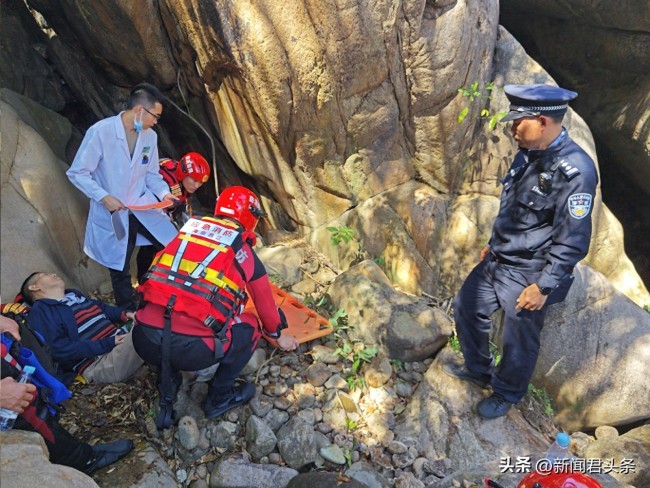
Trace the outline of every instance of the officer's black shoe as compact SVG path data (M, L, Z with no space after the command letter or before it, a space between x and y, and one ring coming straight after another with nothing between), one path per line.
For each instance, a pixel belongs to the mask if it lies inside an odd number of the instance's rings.
M452 363L445 363L442 368L445 373L451 376L462 380L469 381L484 389L489 388L491 381L491 376L470 371L464 364L460 365Z
M115 462L128 454L133 448L133 442L130 440L124 439L115 442L104 444L99 444L92 446L92 456L82 471L87 474L90 474Z
M495 393L479 402L477 406L477 411L480 416L485 419L494 419L506 415L513 404L507 401L501 396Z
M206 400L204 409L206 418L215 418L234 408L247 402L255 396L255 387L250 381L233 387L229 392L218 395L208 395L208 399Z

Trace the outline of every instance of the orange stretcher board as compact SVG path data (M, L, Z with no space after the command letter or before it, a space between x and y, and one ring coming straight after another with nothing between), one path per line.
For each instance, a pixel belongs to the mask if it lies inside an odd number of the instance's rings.
M131 205L126 207L132 210L138 210L159 209L166 208L174 205L174 201L170 200L165 200L147 205Z
M328 320L306 306L285 291L272 284L271 285L276 305L281 308L287 319L288 327L282 331L294 336L301 343L325 336L333 332L333 327ZM243 313L251 313L255 315L259 318L252 300L248 300ZM277 342L274 340L265 336L266 340L277 347Z

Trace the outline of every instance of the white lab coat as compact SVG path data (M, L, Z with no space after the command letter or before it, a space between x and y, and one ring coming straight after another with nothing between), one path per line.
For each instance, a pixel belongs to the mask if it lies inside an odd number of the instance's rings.
M125 263L128 235L128 211L122 210L119 214L127 235L119 241L116 237L111 222L111 216L100 200L110 194L126 205L144 205L156 202L169 192L169 188L160 175L157 144L157 134L151 128L140 133L134 149L133 158L130 158L125 129L121 120L121 114L100 121L89 128L71 166L66 173L71 182L91 200L85 236L84 251L91 258L106 267L121 270ZM143 211L131 211L162 245L167 245L178 232L166 214L160 208ZM136 243L140 245L149 244L148 240L139 235Z

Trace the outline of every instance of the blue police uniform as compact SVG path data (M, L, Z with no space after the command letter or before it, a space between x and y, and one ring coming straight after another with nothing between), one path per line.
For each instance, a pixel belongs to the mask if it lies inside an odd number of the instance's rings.
M499 212L494 222L488 256L473 269L456 297L454 304L456 327L467 370L482 375L490 375L493 392L510 403L517 403L524 397L537 360L540 344L540 336L548 306L564 300L573 280L573 268L587 254L591 236L591 214L598 178L594 162L569 136L563 128L561 134L544 150L519 150L508 172L501 181L503 187ZM544 85L510 85L505 87L512 111L503 119L512 120L519 117L561 114L567 110L568 101L578 96L574 92ZM489 349L490 317L500 307L504 312L502 360L495 369ZM517 300L523 289L535 283L548 298L541 310L515 310Z

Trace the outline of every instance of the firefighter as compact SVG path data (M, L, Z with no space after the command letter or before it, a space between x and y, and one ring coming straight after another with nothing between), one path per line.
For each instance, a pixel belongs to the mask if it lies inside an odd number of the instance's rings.
M277 340L279 348L287 352L299 346L296 338L282 332L287 322L275 304L266 270L253 249L256 237L253 231L260 217L265 215L255 194L246 188L237 186L225 189L217 199L214 217L192 218L182 227L177 237L157 255L140 288L142 307L136 314L133 339L136 350L147 363L159 368L158 385L160 396L160 411L155 422L160 430L172 425L174 419L172 406L182 379L181 371L200 371L220 363L211 382L204 408L207 418L214 418L250 400L255 395L255 387L250 381L235 385L235 380L250 358L262 334ZM262 325L254 315L242 312L248 293L252 297Z
M169 187L170 192L177 200L173 207L168 208L167 213L178 228L182 227L189 215L192 215L191 200L192 195L209 179L211 172L209 164L203 156L196 152L189 152L178 161L167 158L161 158L159 172ZM142 282L142 278L150 266L156 253L161 250L163 246L140 246L137 257L137 281Z

